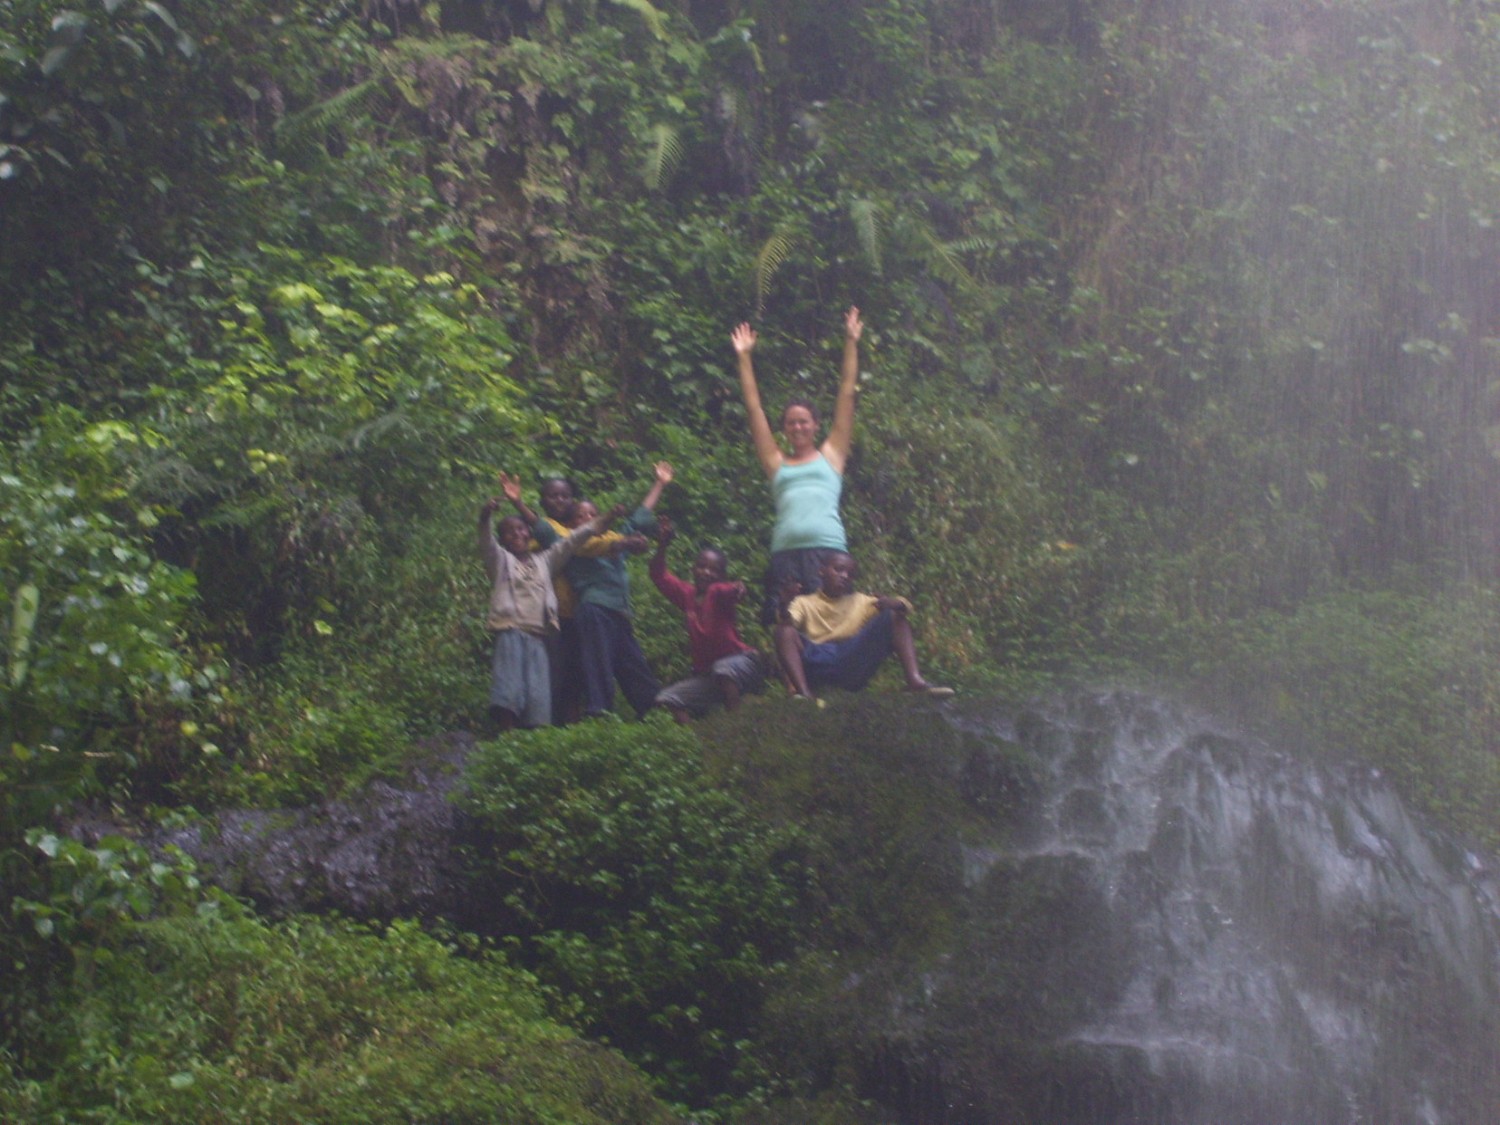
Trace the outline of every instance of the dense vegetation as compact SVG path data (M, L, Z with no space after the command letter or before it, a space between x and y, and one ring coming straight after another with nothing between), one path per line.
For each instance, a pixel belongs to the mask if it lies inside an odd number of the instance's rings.
M1500 138L1490 94L1500 80L1497 15L1478 0L1282 0L1251 6L1188 0L727 2L416 0L0 0L0 850L6 874L5 958L28 983L0 1004L6 1116L143 1121L199 1089L261 1121L296 1110L335 1120L292 1087L248 1098L228 1015L211 1043L163 1002L150 1028L122 1031L134 974L172 970L175 989L233 989L205 967L221 944L280 972L312 942L339 975L426 971L452 1001L530 988L493 954L463 961L420 935L193 913L203 894L162 859L66 846L58 824L82 799L156 816L305 802L397 768L413 736L477 723L485 674L472 515L502 467L527 477L564 468L608 499L635 500L660 456L679 468L664 505L689 541L716 540L746 577L762 565L768 510L729 364L729 327L753 318L768 398L831 392L842 308L857 302L870 326L846 512L869 585L912 595L923 654L944 673L1017 691L1059 672L1158 678L1385 768L1428 813L1493 846L1499 721L1500 299ZM610 1033L676 1097L702 1102L760 1081L720 1049L753 1024L753 1006L689 1032L683 1011L730 1004L799 939L760 928L778 895L808 895L789 850L770 828L724 820L724 852L670 901L743 923L742 944L687 962L688 995L620 990L634 904L540 924L525 896L508 905L522 960L560 992L507 1008L532 1037L563 1035L554 1018ZM642 769L704 822L719 799L691 773L692 737L608 734L642 739ZM321 1056L315 1022L288 1051L308 1066L353 1067L389 1091L416 1062ZM673 614L644 591L638 631L662 672L685 663ZM502 760L542 826L560 766ZM457 1089L406 1113L450 1120L497 1111ZM742 870L746 898L706 903L699 884ZM163 1036L198 1067L157 1073ZM393 988L377 1002L448 1023ZM554 1106L535 1120L585 1120ZM578 880L555 856L547 878Z

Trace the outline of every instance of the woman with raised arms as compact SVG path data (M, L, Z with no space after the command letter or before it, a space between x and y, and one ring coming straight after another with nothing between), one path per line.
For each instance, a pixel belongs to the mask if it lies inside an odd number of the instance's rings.
M776 620L780 592L788 580L796 581L804 594L819 590L821 566L830 553L849 550L839 509L844 469L852 446L855 400L858 377L858 344L863 327L858 308L850 307L846 314L841 375L831 429L820 445L818 441L819 420L814 406L805 399L791 399L780 414L786 451L778 444L762 405L751 358L758 336L747 322L735 327L731 339L737 358L741 388L756 454L772 486L776 510L761 618L768 627Z

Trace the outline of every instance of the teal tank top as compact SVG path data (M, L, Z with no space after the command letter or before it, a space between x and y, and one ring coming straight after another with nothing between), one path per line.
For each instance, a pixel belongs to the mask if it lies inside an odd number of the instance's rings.
M771 544L772 552L814 548L847 550L845 531L839 512L842 478L821 454L815 460L796 465L783 464L772 479L776 515Z

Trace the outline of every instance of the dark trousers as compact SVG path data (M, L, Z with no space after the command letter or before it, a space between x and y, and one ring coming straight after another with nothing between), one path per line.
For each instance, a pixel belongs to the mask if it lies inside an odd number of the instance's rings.
M559 631L552 639L549 648L552 659L552 712L554 725L563 726L578 719L583 703L583 685L577 625L572 618L562 618Z
M599 715L613 708L615 682L619 685L638 718L643 717L652 706L660 688L634 636L630 619L626 614L587 603L578 606L574 619L578 632L579 650L583 674L586 715Z

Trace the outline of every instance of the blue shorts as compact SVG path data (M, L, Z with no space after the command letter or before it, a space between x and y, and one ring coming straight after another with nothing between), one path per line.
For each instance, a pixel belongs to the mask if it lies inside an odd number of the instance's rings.
M857 692L865 687L892 650L894 610L884 608L855 636L843 640L818 643L803 638L802 657L808 686L814 690L829 686Z

